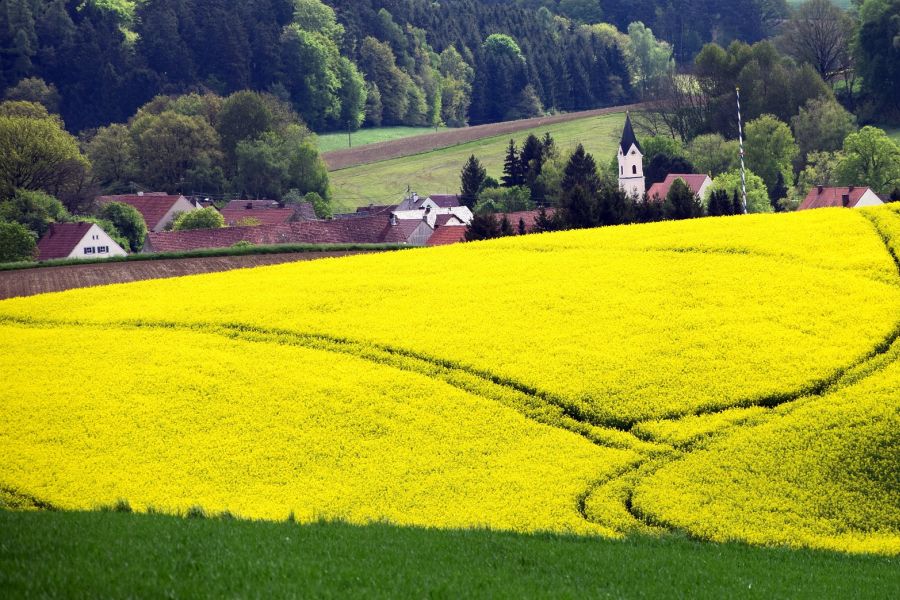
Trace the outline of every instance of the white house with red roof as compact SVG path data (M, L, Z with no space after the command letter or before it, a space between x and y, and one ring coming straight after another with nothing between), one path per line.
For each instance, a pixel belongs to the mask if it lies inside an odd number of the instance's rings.
M856 208L881 205L883 201L871 188L851 186L845 187L830 187L818 186L812 188L797 210L802 210L829 207L839 207Z
M125 195L101 196L97 198L97 203L103 205L114 202L124 203L134 207L144 218L148 231L155 232L164 231L174 220L178 214L200 209L181 195L171 195L156 192L150 193L139 192L135 195Z
M671 187L677 179L681 179L688 187L694 195L702 199L705 195L712 182L709 176L704 174L669 174L663 182L654 183L648 191L647 195L650 200L665 200L669 192Z
M77 223L60 223L52 224L47 232L39 241L37 247L39 261L44 261L58 259L91 259L106 258L116 256L126 256L127 252L116 242L97 224L86 222Z
M419 197L417 193L413 193L390 212L399 220L425 220L433 229L437 226L439 218L446 215L453 217L464 225L470 223L474 215L469 208L460 204L457 195L434 195L427 197Z

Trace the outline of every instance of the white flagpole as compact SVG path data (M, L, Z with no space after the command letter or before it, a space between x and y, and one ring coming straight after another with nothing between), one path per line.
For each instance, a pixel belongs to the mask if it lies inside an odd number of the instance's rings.
M744 156L744 150L742 130L742 124L740 102L740 91L739 87L736 87L736 92L738 116L739 144L740 148L741 177L742 193L742 205L744 214L748 213L745 169Z

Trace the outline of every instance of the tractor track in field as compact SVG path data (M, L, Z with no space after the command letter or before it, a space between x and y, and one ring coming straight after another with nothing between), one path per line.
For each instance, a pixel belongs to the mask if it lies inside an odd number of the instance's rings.
M39 328L63 326L90 328L155 329L177 330L216 335L252 343L279 343L347 355L436 379L471 394L500 403L541 424L566 430L582 437L596 446L635 452L638 456L637 460L589 484L586 490L574 499L576 511L587 522L606 527L611 526L591 517L587 506L590 497L606 486L624 484L622 508L634 521L634 529L677 532L692 538L698 537L693 533L644 513L633 505L633 495L640 482L660 469L705 448L747 423L733 422L693 438L686 443L673 445L655 440L652 435L638 435L634 430L638 425L651 421L676 421L688 417L713 415L737 408L763 407L767 412L749 426L755 426L776 416L775 409L818 398L872 376L900 357L900 323L866 355L826 377L811 383L793 392L717 408L702 409L663 418L607 422L598 421L561 398L518 382L503 378L485 371L400 348L323 334L260 327L239 323L190 323L145 321L89 322L14 318L0 315L0 323ZM892 258L900 275L900 259L892 250L890 233L881 229L876 221L867 216ZM16 495L38 506L52 511L54 506L3 486L2 491Z
M646 105L640 104L633 104L569 113L453 129L431 134L424 134L405 138L323 153L322 157L329 171L333 171L430 152L484 139L575 120L618 113L628 110L640 110Z

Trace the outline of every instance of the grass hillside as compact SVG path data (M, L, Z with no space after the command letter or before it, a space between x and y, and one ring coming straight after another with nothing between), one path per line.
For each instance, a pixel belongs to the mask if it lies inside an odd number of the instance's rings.
M615 537L685 534L696 539L900 555L898 420L900 376L900 209L891 206L864 210L820 210L784 215L758 215L566 232L67 292L0 302L3 384L0 388L0 487L60 509L84 510L125 500L138 511L221 513L266 520L377 522L448 530L466 528Z
M421 127L398 127L365 128L352 133L350 137L354 147L406 138L435 132L435 128ZM344 149L349 147L347 132L335 132L317 135L317 146L321 153Z
M460 185L460 172L467 158L473 154L479 157L491 176L500 179L507 144L512 137L519 145L530 132L540 137L550 132L561 149L571 148L581 142L595 156L600 164L606 164L615 153L624 122L624 112L554 124L509 135L501 135L420 154L333 171L329 175L334 195L335 211L348 210L373 203L384 204L400 201L408 186L423 195L432 194L457 193Z

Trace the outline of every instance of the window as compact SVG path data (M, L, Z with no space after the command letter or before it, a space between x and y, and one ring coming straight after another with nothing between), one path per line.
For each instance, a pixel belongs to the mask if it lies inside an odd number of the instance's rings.
M637 174L637 169L636 165L632 165L632 170L633 174Z
M622 166L620 166L620 175L624 175L624 167Z
M95 248L93 247L84 247L84 254L87 255L94 254L95 252Z
M109 252L109 247L107 246L101 246L97 247L97 253L101 254L105 254Z

